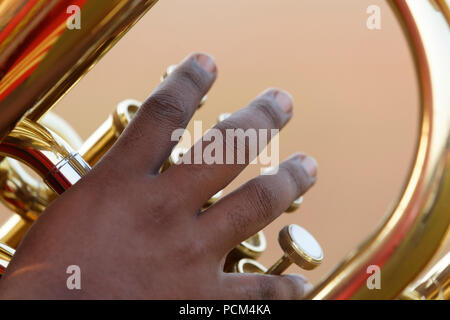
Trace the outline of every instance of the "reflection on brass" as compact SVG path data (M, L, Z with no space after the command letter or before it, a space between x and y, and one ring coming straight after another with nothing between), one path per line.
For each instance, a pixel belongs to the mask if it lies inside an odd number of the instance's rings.
M74 184L91 169L80 155L76 152L61 138L53 132L39 124L28 119L23 119L0 144L0 156L11 157L21 161L36 172L48 186L33 179L15 162L9 159L4 159L0 165L1 201L20 215L22 219L10 220L2 227L1 241L15 247L31 224L51 201L55 198L55 193L60 194Z
M231 251L227 256L224 265L224 272L231 272L234 268L237 262L244 258L257 259L266 250L267 246L266 238L262 230L248 239L242 242Z
M52 201L56 198L56 194L42 181L31 176L19 162L10 158L5 158L0 164L0 201L11 210L19 215L20 217L13 215L0 229L0 241L11 247L16 248L21 239L31 225ZM63 138L76 150L81 146L81 139L68 123L54 113L50 112L43 116L39 122Z
M0 43L0 103L0 139L4 137L26 113L30 119L36 121L64 95L145 13L149 9L158 1L155 0L111 0L107 1L87 0L79 5L83 16L80 30L69 30L66 26L66 22L70 15L66 12L68 7L74 3L70 0L33 1L27 0L2 0L2 7L17 8L10 11L1 12L1 30L6 32ZM5 30L6 26L12 28Z
M0 41L0 137L1 142L0 152L2 156L15 158L31 167L49 186L32 178L11 160L6 159L0 163L0 200L19 215L12 216L0 229L0 240L15 247L31 223L54 198L56 193L60 193L69 187L88 171L89 167L76 151L68 146L75 141L74 136L67 137L69 144L59 137L61 133L58 126L52 126L53 132L49 131L37 122L97 61L105 52L109 50L134 23L149 9L155 4L157 0L113 0L107 1L85 0L81 6L83 16L81 29L74 31L66 28L66 21L69 17L67 7L73 3L69 0L34 1L24 0L3 0L0 15L2 37ZM44 118L41 123L46 125Z
M55 193L61 193L77 182L90 168L80 155L75 151L59 136L37 123L25 118L20 122L0 144L0 155L7 157L11 157L23 162L36 172L47 184Z
M8 265L12 258L15 253L15 250L8 246L2 243L0 243L0 275L4 273Z
M61 193L79 180L110 148L135 114L141 103L134 101L124 102L106 122L85 143L79 152L64 137L63 130L48 130L47 125L39 120L121 37L143 14L155 4L156 0L85 0L81 9L83 13L82 29L74 31L66 28L68 0L35 1L25 0L2 0L2 5L7 11L0 11L1 31L0 46L0 154L4 158L0 165L1 200L16 213L0 229L0 240L15 246L20 240L30 224L57 194ZM410 285L426 266L445 238L450 220L450 98L448 87L450 80L450 14L448 1L388 0L403 26L415 59L421 91L421 124L415 160L408 180L397 202L384 222L328 276L308 296L312 299L367 299L422 298L429 299L448 298L448 257L420 282ZM266 247L260 233L235 248L227 258L224 270L242 272L264 272L279 274L291 263L297 263L308 270L320 264L319 249L308 252L303 232L297 233L298 240L293 240L292 225L280 233L280 243L286 255L268 270L254 261ZM367 275L366 268L370 265L379 266L385 280L380 290L369 290L366 285ZM10 247L0 244L0 275L4 270L15 251ZM27 165L41 177L45 184L29 178L15 162L5 158L13 158Z
M2 188L1 192L2 192L0 200L9 208L25 219L35 221L38 216L50 203L56 196L54 192L39 180L32 178L18 162L12 159L6 158L0 164L0 184Z
M16 248L20 242L23 237L29 229L31 227L32 221L24 218L17 214L12 214L9 218L0 228L0 244L4 244L12 248Z
M187 148L179 147L175 147L172 151L169 157L160 168L160 172L164 172L165 171L173 165L179 162L186 152L188 152L188 150Z
M233 268L232 272L241 273L253 273L264 274L267 272L267 268L258 262L252 259L245 258L240 260L233 266Z

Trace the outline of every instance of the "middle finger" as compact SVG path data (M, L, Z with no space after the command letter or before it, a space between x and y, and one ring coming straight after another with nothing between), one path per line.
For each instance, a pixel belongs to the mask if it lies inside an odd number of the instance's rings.
M229 184L266 146L270 140L288 121L292 116L293 103L291 97L287 92L277 89L268 89L256 98L246 107L240 110L218 124L190 149L183 157L180 164L173 166L163 174L169 179L176 178L177 184L177 192L186 198L186 203L192 206L193 211L201 207L203 203L217 192ZM197 188L193 191L193 186Z

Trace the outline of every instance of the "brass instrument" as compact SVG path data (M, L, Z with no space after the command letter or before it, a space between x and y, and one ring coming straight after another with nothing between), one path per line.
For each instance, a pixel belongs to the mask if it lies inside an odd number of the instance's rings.
M115 142L139 108L140 102L133 100L122 101L99 129L82 146L73 131L59 119L46 119L51 108L158 0L0 0L0 194L0 200L16 213L0 229L0 274L4 271L17 245L30 226L53 200L84 176ZM403 27L416 61L417 75L421 90L421 125L415 161L408 181L390 215L374 232L371 236L347 257L309 295L309 299L449 299L449 254L425 278L416 283L411 284L425 267L446 237L450 220L450 92L450 5L448 0L388 0ZM297 243L290 232L296 228L291 225L282 230L279 240L286 254L273 267L267 268L254 260L265 250L266 240L262 232L245 241L227 256L225 270L231 272L281 273L287 264L294 262L307 269L319 265L323 257L315 248L314 241ZM371 290L365 285L369 275L365 270L372 265L379 266L383 273L383 287L379 290ZM67 7L77 5L83 11L83 26L79 29L67 28ZM41 179L32 177L16 160L31 168ZM291 209L295 209L302 202L300 198ZM179 156L180 150L175 149L173 157ZM169 166L173 160L169 159L165 166Z

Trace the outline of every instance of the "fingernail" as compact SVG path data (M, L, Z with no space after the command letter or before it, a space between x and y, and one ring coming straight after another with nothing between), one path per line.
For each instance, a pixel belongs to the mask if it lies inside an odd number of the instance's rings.
M303 167L308 174L310 178L316 178L317 174L317 170L318 166L317 161L312 157L302 154L299 156Z
M199 65L205 70L210 73L216 73L217 69L214 59L210 56L206 54L197 54L196 59Z
M292 111L293 107L293 100L291 95L285 91L279 90L276 92L275 93L275 99L280 107L285 113L289 113Z

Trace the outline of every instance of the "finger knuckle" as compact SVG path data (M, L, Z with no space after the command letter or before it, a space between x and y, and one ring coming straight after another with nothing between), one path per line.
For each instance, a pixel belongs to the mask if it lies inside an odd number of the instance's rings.
M304 193L309 187L310 183L310 179L305 171L300 165L296 165L292 163L285 163L280 166L280 173L286 176L290 184L294 190L296 195L298 196Z
M262 181L258 179L254 179L248 183L247 188L248 191L246 196L250 207L255 212L256 216L259 220L264 221L268 220L272 216L274 209L274 204L276 200L275 192L266 184L261 182Z
M176 90L160 89L151 96L148 100L143 106L143 112L149 116L159 121L169 122L175 127L181 126L187 123L190 118L190 114L185 106L184 100L181 94Z
M253 106L257 111L258 113L262 115L268 124L268 127L273 128L281 128L284 122L283 118L283 113L274 98L265 96L259 98L253 102Z
M198 67L194 67L193 65L189 65L189 66L184 68L180 68L176 73L179 78L185 84L190 88L202 94L207 90L207 81L206 77L205 72Z

